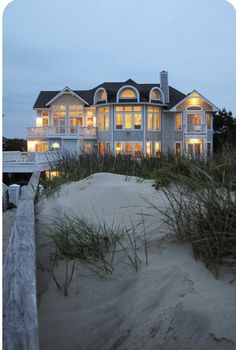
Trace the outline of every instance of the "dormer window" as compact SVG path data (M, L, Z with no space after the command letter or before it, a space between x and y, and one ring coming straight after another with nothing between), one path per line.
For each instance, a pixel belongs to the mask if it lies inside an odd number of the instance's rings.
M106 101L106 93L105 92L101 90L100 92L99 90L98 97L98 101Z
M156 86L152 88L149 94L149 102L157 102L162 101L160 102L165 103L165 99L163 91L158 87L157 88Z
M135 99L137 98L136 94L133 90L129 89L126 89L122 91L120 95L120 99L126 99L126 98L130 99L134 98Z
M101 103L107 103L107 94L105 89L104 88L100 88L95 92L94 99L94 104Z
M134 102L139 102L139 94L138 90L134 87L132 86L128 86L128 85L121 88L120 89L117 94L117 102L120 102L120 100L126 101L124 100L130 101L134 100Z
M153 90L151 93L151 100L160 100L160 96L157 90Z

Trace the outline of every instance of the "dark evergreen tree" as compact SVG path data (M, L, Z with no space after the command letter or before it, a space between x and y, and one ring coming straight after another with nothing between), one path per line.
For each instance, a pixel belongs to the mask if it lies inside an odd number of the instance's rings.
M224 108L214 115L214 120L213 124L214 134L214 152L218 153L219 152L225 147L236 147L236 119L233 115L231 111L227 112L225 108Z
M27 151L27 141L24 139L6 139L4 140L3 149L5 151Z

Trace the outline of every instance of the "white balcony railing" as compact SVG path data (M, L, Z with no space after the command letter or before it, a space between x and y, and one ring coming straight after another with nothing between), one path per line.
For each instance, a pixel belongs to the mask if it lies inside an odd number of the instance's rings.
M27 128L27 136L30 137L44 137L57 136L55 135L62 136L76 136L79 138L96 138L97 136L97 128L95 127L85 127L71 126L67 127L63 126L58 127L56 126L48 126L46 127L31 127Z
M197 133L195 134L202 133L206 133L207 131L207 125L205 124L189 124L187 125L186 125L184 129L186 133Z
M36 163L34 164L46 163L53 160L53 159L55 152L51 151L46 153L30 152L10 151L5 151L2 153L3 157L3 163Z

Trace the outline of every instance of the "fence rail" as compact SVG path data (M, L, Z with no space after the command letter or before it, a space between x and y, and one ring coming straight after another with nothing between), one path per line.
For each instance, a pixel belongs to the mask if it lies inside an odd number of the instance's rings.
M36 263L35 240L35 228L34 205L34 201L38 188L40 172L36 171L32 176L20 199L12 229L9 244L6 252L3 271L3 350L39 350L38 327L37 298L36 295Z
M2 210L5 211L6 211L9 203L9 197L8 190L8 186L7 186L4 184L2 184Z

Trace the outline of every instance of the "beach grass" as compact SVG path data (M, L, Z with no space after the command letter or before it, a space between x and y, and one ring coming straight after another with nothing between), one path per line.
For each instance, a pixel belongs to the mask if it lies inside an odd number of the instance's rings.
M116 254L120 257L133 268L134 272L138 272L139 267L142 262L137 251L144 248L146 265L148 262L147 239L146 233L141 237L137 232L137 228L140 224L134 225L131 218L131 225L128 227L121 224L108 226L105 222L97 220L97 224L91 223L87 220L71 213L59 213L55 217L51 218L47 226L47 234L49 239L50 251L50 255L49 264L43 268L50 273L56 284L59 290L63 295L67 296L74 272L75 268L79 263L85 265L86 267L102 276L112 274L114 269ZM57 265L64 260L65 265L65 270L64 281L59 281L55 273Z

